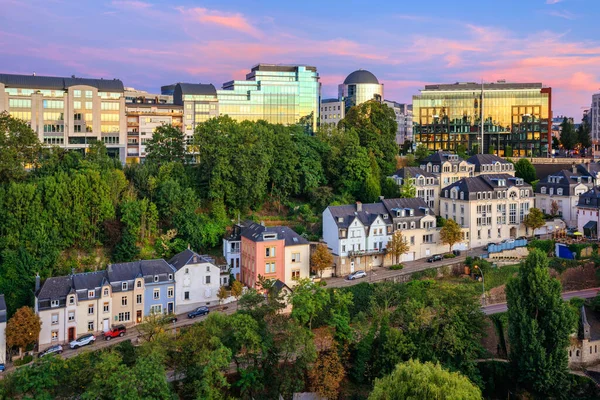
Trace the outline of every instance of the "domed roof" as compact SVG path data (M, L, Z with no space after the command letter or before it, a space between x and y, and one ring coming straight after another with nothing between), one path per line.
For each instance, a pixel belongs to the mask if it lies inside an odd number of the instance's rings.
M366 70L359 69L353 72L346 77L344 84L379 84L379 82L375 75L370 72Z

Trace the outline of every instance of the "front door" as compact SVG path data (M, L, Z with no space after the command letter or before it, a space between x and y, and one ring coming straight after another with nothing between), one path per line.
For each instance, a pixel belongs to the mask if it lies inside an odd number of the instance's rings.
M104 319L103 322L103 332L106 332L110 330L109 321L109 319Z
M174 304L173 302L169 302L167 305L167 312L168 314L172 314L174 311Z
M352 273L354 272L354 268L355 266L354 261L351 261L350 270L351 274Z
M142 321L142 312L141 310L137 310L136 315L136 323L141 323Z
M74 340L75 340L75 327L71 327L69 328L68 329L68 341L70 342Z

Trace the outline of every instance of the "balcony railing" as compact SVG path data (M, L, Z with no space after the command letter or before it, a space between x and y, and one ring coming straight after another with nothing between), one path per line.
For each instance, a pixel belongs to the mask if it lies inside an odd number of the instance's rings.
M366 250L352 251L348 251L348 256L352 257L359 256L379 255L387 253L385 249L374 249L372 250Z

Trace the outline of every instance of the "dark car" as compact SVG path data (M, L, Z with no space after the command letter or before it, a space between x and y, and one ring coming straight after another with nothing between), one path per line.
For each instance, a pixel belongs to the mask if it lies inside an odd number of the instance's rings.
M63 350L63 347L60 345L54 345L56 346L52 346L43 351L38 354L38 357L41 358L47 355L54 354L62 354Z
M443 260L443 256L439 254L435 255L431 256L433 257L428 258L427 262L431 262L430 263Z
M459 250L453 250L452 253L453 254L456 256L460 256L461 255L461 251Z
M201 306L203 307L198 307L198 308L188 313L188 318L194 318L198 316L201 316L209 314L210 310L205 306Z
M104 332L103 335L105 340L111 340L112 338L121 337L125 335L126 333L126 327L123 325L116 325L118 326L113 326L113 328L108 331Z

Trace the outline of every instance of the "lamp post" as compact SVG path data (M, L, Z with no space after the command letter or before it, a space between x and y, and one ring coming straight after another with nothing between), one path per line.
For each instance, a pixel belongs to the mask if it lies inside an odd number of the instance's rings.
M482 269L478 267L480 266L475 265L474 268L474 269L478 270L481 274L482 280L482 305L485 306L485 290L484 275Z

